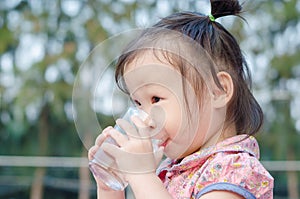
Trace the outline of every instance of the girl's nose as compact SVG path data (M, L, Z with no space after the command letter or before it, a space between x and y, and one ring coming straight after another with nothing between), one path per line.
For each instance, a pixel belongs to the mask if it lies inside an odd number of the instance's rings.
M146 111L139 110L139 116L145 124L147 127L154 128L156 127L154 120L152 119L150 115L145 112Z
M154 120L148 115L144 121L147 126L151 128L156 128L156 125Z
M148 116L145 121L146 121L146 123L151 129L150 135L151 137L156 139L162 131L165 125L166 120L166 116L165 112L163 108L159 106L152 106Z

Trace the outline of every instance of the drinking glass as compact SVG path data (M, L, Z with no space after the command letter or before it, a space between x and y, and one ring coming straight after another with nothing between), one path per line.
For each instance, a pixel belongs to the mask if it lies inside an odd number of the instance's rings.
M100 147L94 156L94 159L89 162L89 167L91 171L97 178L102 180L102 182L112 189L115 190L124 190L124 189L128 184L121 173L114 169L112 169L116 167L116 163L113 157L106 153L105 153ZM133 125L131 121L131 116L135 115L139 117L143 120L145 120L147 116L148 115L144 112L140 110L135 107L129 107L125 114L122 118L128 121ZM118 145L117 144L113 138L109 137L103 142L110 143L116 145ZM153 139L152 141L153 149L154 153L156 151L158 147L157 146L158 141ZM124 134L127 134L117 125L116 124L114 128Z

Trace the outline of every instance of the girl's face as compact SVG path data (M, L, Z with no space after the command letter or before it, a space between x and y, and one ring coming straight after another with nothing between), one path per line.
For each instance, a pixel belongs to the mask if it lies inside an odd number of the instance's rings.
M181 75L174 67L163 63L157 59L154 55L148 54L137 59L129 64L125 68L124 79L131 98L138 107L149 114L152 122L145 124L150 126L150 133L153 138L161 141L159 145L165 147L164 152L166 156L173 159L182 158L200 149L204 145L209 145L215 134L216 130L211 124L213 112L210 103L210 97L204 97L209 95L204 93L203 101L201 103L201 108L199 108L198 99L192 87ZM185 94L183 87L183 81L185 84Z

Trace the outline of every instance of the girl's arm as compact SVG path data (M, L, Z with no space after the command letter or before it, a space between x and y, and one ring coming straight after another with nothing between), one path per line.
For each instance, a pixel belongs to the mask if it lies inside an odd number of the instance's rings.
M102 187L97 185L97 199L125 199L125 196L124 191L119 191L107 190L100 188Z

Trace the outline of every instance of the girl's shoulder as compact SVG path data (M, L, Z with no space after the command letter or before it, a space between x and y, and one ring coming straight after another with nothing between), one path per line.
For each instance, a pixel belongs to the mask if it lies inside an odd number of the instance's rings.
M225 141L226 143L216 148L215 152L211 152L205 163L194 174L200 176L195 183L195 193L198 199L203 194L215 190L225 190L237 193L247 198L272 198L274 182L274 179L259 161L259 149L257 141L254 137L246 137L237 142L233 142L233 140L238 140L238 137Z
M212 147L201 150L187 157L177 164L174 161L166 160L159 171L161 179L166 182L167 188L176 195L183 194L186 198L190 194L190 198L198 198L205 193L216 190L224 190L234 192L247 198L272 198L273 188L273 178L259 161L259 148L255 137L235 136L224 141ZM176 192L181 189L180 193ZM172 176L171 178L167 176Z

